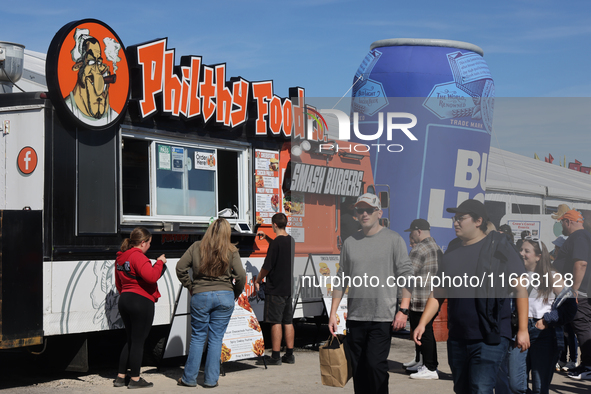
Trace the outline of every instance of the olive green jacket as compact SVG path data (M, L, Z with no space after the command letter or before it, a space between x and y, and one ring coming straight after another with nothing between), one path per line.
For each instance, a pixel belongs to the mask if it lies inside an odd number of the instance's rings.
M223 291L228 290L233 291L236 299L241 294L244 288L246 278L246 274L239 255L238 250L229 255L230 261L227 273L218 277L211 277L198 273L201 259L199 246L201 241L197 241L187 250L177 263L176 268L177 277L184 287L190 290L191 294L212 291ZM188 269L192 269L192 276L191 276Z

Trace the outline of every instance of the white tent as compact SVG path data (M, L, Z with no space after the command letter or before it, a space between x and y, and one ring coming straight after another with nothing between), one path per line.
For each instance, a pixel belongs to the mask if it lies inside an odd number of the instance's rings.
M489 156L486 187L488 192L498 192L532 194L538 196L543 196L550 199L563 199L581 202L591 203L591 175L579 172L566 168L492 147Z

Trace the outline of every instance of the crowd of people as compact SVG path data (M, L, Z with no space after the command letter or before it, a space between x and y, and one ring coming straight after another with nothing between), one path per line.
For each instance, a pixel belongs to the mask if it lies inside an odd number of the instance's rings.
M438 379L438 358L433 323L446 299L448 327L447 352L455 393L548 393L554 372L564 370L571 379L591 379L591 312L587 292L590 285L591 233L584 229L584 217L574 209L555 214L563 229L563 236L557 237L551 253L539 238L524 233L516 246L511 228L505 224L494 230L483 203L470 199L446 210L451 213L456 237L443 252L431 235L429 221L422 219L413 220L408 229L411 253L401 235L383 226L381 202L376 195L368 193L359 197L350 208L359 230L351 232L342 242L338 276L399 277L409 278L403 288L388 286L334 286L329 317L329 330L336 336L338 324L336 313L342 298L347 290L347 340L355 393L388 393L388 360L392 330L404 330L409 319L416 351L413 359L403 364L412 379ZM194 243L177 263L176 272L181 283L191 294L191 338L188 359L178 385L195 387L203 352L206 347L204 387L218 386L222 339L233 311L235 299L243 292L245 273L237 249L230 241L231 229L227 221L221 217L210 225L202 240ZM120 294L119 308L126 328L127 342L122 351L115 386L137 388L153 386L139 376L143 346L154 316L154 304L160 296L156 283L167 268L164 254L153 265L145 255L152 237L147 229L137 227L123 243L116 261L116 284ZM292 289L294 241L286 232L287 217L277 213L271 220L276 239L260 234L270 243L263 267L254 282L257 292L266 279L264 321L271 324L272 354L259 362L269 365L295 363ZM483 278L479 286L466 282L460 286L443 281L431 291L431 282L436 277L466 277ZM280 356L282 340L286 343L286 353ZM577 365L577 349L582 357Z
M388 393L387 360L389 343L388 329L400 330L409 316L416 353L415 358L403 364L412 379L438 379L437 362L433 323L443 304L447 299L448 340L446 345L455 393L548 393L555 370L564 369L571 379L591 379L590 341L591 317L587 293L590 282L587 262L591 260L591 234L583 228L583 216L575 210L566 210L555 215L563 229L563 235L554 241L555 248L551 255L543 241L524 232L516 246L511 228L505 224L496 229L490 221L483 203L470 199L446 210L455 215L452 219L456 236L443 253L430 234L430 224L424 219L415 219L408 228L411 251L407 258L401 236L380 224L382 212L378 196L367 194L357 199L353 209L362 229L343 241L339 273L351 277L364 274L382 277L393 275L409 277L408 284L400 293L395 287L371 292L366 288L349 288L347 327L352 359L355 393ZM475 277L484 279L478 287L468 283L438 286L432 293L430 280L439 275L452 278ZM329 326L333 335L337 332L336 311L344 289L334 290ZM577 364L575 337L581 349L581 362ZM410 280L410 275L423 279L420 286ZM503 282L511 277L520 279L510 282Z

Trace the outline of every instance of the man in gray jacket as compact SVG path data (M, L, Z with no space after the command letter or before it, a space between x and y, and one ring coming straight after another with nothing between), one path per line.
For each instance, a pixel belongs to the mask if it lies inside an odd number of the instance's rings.
M390 349L391 329L398 330L406 327L412 284L410 278L413 273L412 265L407 253L406 244L399 234L380 225L379 220L382 215L380 200L374 194L366 193L358 198L355 207L355 214L363 230L346 239L341 250L340 267L337 277L341 278L340 287L335 281L328 329L335 335L337 331L337 321L336 312L345 290L349 288L347 303L347 340L350 350L353 372L354 388L356 393L388 393L388 381L389 377L387 359ZM396 313L397 304L397 284L403 286L400 312Z

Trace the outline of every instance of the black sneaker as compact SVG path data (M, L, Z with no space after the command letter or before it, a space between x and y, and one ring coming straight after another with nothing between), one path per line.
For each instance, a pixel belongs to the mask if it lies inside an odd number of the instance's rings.
M122 387L126 386L126 384L127 376L126 378L122 378L118 376L117 376L115 380L113 382L113 386L116 387Z
M295 364L295 356L292 354L288 356L287 354L286 354L281 357L281 361L284 363L291 364Z
M262 359L258 359L255 364L258 365L265 365L265 362L266 360L266 364L269 365L282 365L282 359L279 358L277 359L267 356L264 356L265 360L265 361L263 361Z
M582 364L577 367L569 370L567 376L570 378L578 380L587 380L591 379L591 367L588 367Z
M153 383L145 381L144 379L140 377L138 381L131 380L128 386L128 389L145 388L153 387Z

